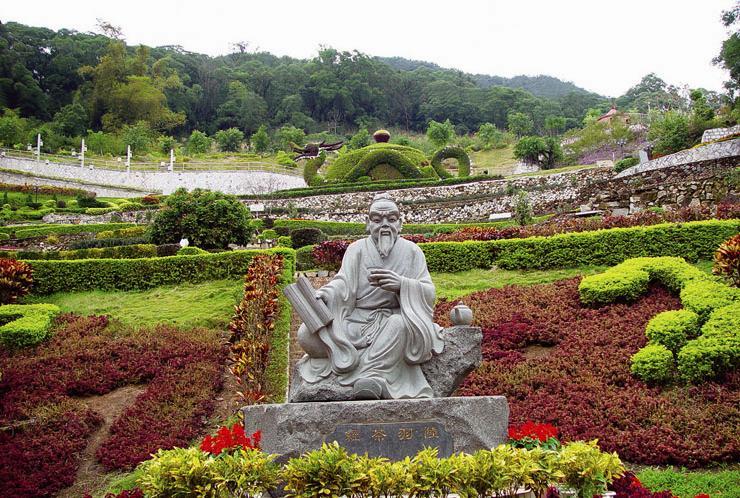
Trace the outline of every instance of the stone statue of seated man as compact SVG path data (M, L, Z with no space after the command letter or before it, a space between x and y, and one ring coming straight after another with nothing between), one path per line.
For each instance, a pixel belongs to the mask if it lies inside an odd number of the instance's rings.
M435 290L428 271L424 254L417 245L399 236L401 229L401 214L396 203L383 193L373 199L365 226L370 237L353 242L345 253L340 270L328 284L316 291L316 296L325 302L334 320L313 334L303 323L298 332L298 341L307 354L297 364L296 373L303 384L315 385L330 381L334 388L344 391L342 399L388 399L433 397L434 393L420 366L442 352L445 344L441 327L433 322Z

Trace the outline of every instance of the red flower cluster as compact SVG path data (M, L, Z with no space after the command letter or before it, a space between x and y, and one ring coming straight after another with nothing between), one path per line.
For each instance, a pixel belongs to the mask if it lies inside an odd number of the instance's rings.
M536 439L542 442L546 441L550 438L556 438L558 432L556 427L550 424L544 423L536 423L530 420L529 420L524 423L519 425L512 425L509 427L508 434L510 439L519 440L526 438Z
M244 426L237 422L230 429L225 426L220 427L217 432L215 437L210 435L206 436L200 446L201 450L218 456L222 452L241 447L245 449L260 449L261 432L257 431L250 436L246 436Z

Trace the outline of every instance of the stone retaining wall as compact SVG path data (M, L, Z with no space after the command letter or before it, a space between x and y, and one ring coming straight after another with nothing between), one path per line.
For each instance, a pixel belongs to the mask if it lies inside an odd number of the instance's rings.
M261 194L283 189L305 187L305 183L302 177L262 171L176 171L172 172L152 171L120 171L101 169L82 168L78 166L53 163L38 162L30 160L7 157L0 157L0 168L16 170L73 182L77 180L91 185L79 187L98 192L106 188L121 189L132 188L143 192L129 192L128 197L139 196L146 192L169 194L182 187L189 189L200 188L220 191L231 194ZM44 179L46 185L52 180Z
M512 211L517 199L518 191L523 190L527 192L535 213L547 213L559 210L575 209L590 197L583 194L589 185L611 178L614 174L612 168L591 168L548 175L522 177L506 180L491 180L458 185L393 190L389 193L402 205L406 222L458 222L487 220L490 214ZM371 192L349 193L264 201L246 200L245 204L264 203L268 214L286 218L295 210L301 218L308 219L340 221L364 221L367 208L375 193Z
M702 143L705 143L731 136L731 135L740 134L740 125L736 125L728 128L718 128L705 130L702 136Z

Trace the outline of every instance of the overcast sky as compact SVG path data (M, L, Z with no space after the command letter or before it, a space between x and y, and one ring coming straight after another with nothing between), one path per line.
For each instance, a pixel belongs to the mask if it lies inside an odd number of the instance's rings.
M96 17L121 27L129 44L182 45L186 50L216 55L228 53L233 42L248 41L251 48L299 58L314 57L320 45L381 56L395 56L428 61L469 72L504 76L548 74L606 96L619 96L651 71L670 83L720 91L727 74L710 63L729 34L720 21L721 12L734 6L734 0L472 0L440 1L334 0L330 1L246 0L131 0L111 2L100 0L39 0L35 1L3 0L0 19L56 29L67 28L84 32L96 30Z

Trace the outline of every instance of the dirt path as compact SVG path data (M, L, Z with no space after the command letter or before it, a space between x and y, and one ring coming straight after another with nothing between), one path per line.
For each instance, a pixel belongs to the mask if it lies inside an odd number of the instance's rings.
M146 386L131 385L122 387L104 395L83 398L82 402L103 417L103 423L88 441L88 445L81 456L81 461L74 484L70 487L63 490L56 496L60 498L81 498L87 492L99 488L102 480L106 479L106 471L98 462L95 455L97 450L109 435L112 423L118 418L125 409L132 404L137 396L145 390Z

